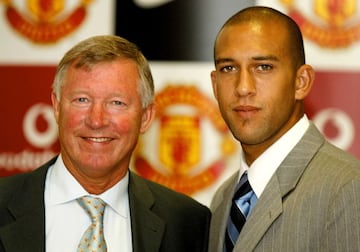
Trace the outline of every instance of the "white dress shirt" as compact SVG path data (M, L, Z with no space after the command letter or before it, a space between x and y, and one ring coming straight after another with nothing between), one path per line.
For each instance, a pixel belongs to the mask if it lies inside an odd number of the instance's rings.
M46 179L44 198L45 204L46 251L56 252L71 251L75 252L82 236L85 231L91 223L90 217L85 212L78 203L76 199L85 195L89 195L65 167L60 154L54 165L49 168ZM132 251L131 222L128 195L128 189L129 173L118 183L102 194L93 196L101 198L107 204L104 215L104 234L107 246L108 252L115 252L121 251L128 252Z
M253 162L250 167L246 164L243 151L241 154L241 164L240 177L246 169L248 173L248 178L249 182L258 199L260 197L265 187L279 166L289 153L295 146L300 140L305 133L309 126L309 120L305 114L299 121L278 140L272 145Z

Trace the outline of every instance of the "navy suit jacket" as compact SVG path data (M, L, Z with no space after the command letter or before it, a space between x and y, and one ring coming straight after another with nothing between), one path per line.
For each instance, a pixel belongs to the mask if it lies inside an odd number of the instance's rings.
M192 199L184 195L176 193L162 186L142 178L130 171L129 186L129 201L131 216L133 252L147 252L164 251L179 252L196 251L207 252L208 236L210 221L210 211L204 206ZM55 162L56 157L46 164L32 172L3 178L0 179L0 252L40 252L45 251L45 222L44 189L46 174L49 167Z

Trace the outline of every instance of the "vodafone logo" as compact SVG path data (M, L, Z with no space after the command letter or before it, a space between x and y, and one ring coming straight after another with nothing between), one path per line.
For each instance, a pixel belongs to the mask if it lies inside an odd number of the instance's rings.
M25 137L28 142L34 146L39 148L43 148L50 147L57 139L58 133L58 129L57 124L53 115L53 111L51 105L39 103L31 107L26 113L24 117L23 124L23 132ZM39 119L43 119L46 124L46 130L41 130L37 127L37 123Z
M4 176L32 170L48 161L58 153L58 152L53 145L57 140L58 130L57 124L53 115L52 107L47 104L39 103L30 107L26 112L23 118L22 125L22 130L26 141L31 145L40 150L32 150L32 148L27 147L20 150L0 152L0 176Z
M327 138L331 142L338 147L342 149L347 150L352 144L355 137L355 128L354 123L350 116L343 111L339 109L333 108L329 108L320 111L314 116L313 120L319 129Z

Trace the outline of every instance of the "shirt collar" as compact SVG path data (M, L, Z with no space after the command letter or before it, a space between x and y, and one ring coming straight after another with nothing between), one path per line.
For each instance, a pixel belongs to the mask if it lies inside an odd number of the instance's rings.
M267 184L276 170L289 153L295 146L300 140L305 133L309 125L309 120L305 114L299 121L278 140L272 145L262 154L254 161L250 167L246 164L243 151L241 151L241 168L240 175L246 170L248 170L248 178L251 185L257 197L259 198Z
M48 197L47 197L49 205L65 204L78 198L89 194L78 182L71 174L65 166L62 159L60 154L53 166L50 167L47 175L46 182L46 189ZM92 195L92 196L101 198L103 200L117 213L122 216L127 217L128 211L125 210L128 205L128 192L129 172L127 172L125 176L117 183L112 187L103 193L99 195Z

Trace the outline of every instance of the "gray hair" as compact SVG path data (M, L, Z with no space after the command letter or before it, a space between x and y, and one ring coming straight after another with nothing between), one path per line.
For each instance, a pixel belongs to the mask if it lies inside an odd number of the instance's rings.
M142 106L145 108L154 101L154 86L153 79L148 61L137 46L133 43L121 37L112 35L104 35L102 36L97 36L91 37L80 42L68 51L61 60L57 67L55 76L52 88L58 100L60 100L62 88L64 84L66 74L70 66L74 66L76 68L90 68L95 65L102 62L110 62L119 59L129 59L134 61L137 65L139 76L139 90L142 100Z

